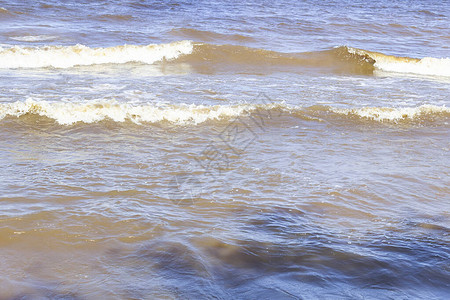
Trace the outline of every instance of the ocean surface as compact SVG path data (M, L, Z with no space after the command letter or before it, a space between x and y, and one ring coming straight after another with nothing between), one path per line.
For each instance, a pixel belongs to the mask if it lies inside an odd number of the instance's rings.
M450 299L450 2L419 0L330 1L144 1L46 1L12 0L0 2L0 299Z

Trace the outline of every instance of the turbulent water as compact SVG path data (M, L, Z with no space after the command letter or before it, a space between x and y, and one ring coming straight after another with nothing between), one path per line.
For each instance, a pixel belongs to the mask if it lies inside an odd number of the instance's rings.
M446 1L139 1L12 1L0 1L0 299L450 299L450 154L450 7Z

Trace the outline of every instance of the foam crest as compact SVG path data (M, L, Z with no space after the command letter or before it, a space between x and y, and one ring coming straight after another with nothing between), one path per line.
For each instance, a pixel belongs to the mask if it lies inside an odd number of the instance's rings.
M253 104L233 105L221 105L209 106L189 104L169 105L164 106L151 104L145 105L133 105L126 103L120 103L113 101L102 101L86 103L52 102L28 99L25 101L19 101L11 103L4 103L0 104L0 120L8 116L20 117L27 114L33 114L47 117L53 119L61 125L70 125L78 122L89 123L93 123L105 120L112 120L116 122L121 122L130 121L137 124L148 123L167 122L180 125L199 124L211 120L218 120L248 114L259 108L266 109L271 109L278 106L274 104L257 105Z
M358 108L342 109L332 108L331 110L336 113L346 115L352 115L380 122L388 121L389 122L397 122L403 120L411 120L423 118L430 116L441 114L450 114L450 109L444 106L426 105L422 105L417 107L402 107L398 108L388 107L368 107Z
M233 118L249 116L262 111L277 111L276 115L290 116L310 120L335 119L335 115L348 120L359 118L380 122L389 122L396 123L406 121L435 121L442 117L446 118L450 116L450 109L444 106L426 105L415 107L372 107L350 108L337 108L329 106L314 105L309 107L293 106L282 102L262 104L252 104L248 103L242 104L218 105L172 104L144 104L138 105L107 100L100 100L81 103L65 102L52 102L28 98L26 101L20 101L9 103L0 103L0 120L9 117L21 117L27 115L32 115L50 118L62 125L70 125L80 122L88 124L108 120L115 122L131 122L138 124L167 122L176 125L195 125L210 121L228 120Z
M58 38L57 36L45 35L29 35L25 36L16 36L10 37L10 39L18 41L27 42L33 42L46 41L53 40Z
M135 62L149 64L164 60L190 64L197 71L201 73L212 73L223 70L240 72L244 67L246 72L267 70L271 71L276 70L297 71L303 68L317 68L340 73L373 74L374 69L391 72L450 77L450 58L436 58L428 57L420 59L392 56L366 50L342 46L330 50L299 53L285 53L234 45L217 45L205 43L194 43L190 41L180 41L167 44L154 44L145 46L133 45L127 45L104 48L91 48L83 45L31 47L15 46L4 48L0 47L0 68L40 68L44 67L67 68L85 65L108 64L121 64ZM15 36L10 38L24 42L32 42L57 39L57 36L36 35L38 36Z
M394 61L381 61L376 63L375 66L385 71L397 72L402 73L408 73L425 75L450 76L450 58L443 58L439 59L437 58L427 57L415 62L411 62L407 63Z
M374 67L380 70L389 72L404 73L438 76L450 76L450 58L439 58L427 57L420 59L387 55L381 53L352 48L348 48L348 52L360 55L366 55L375 60Z
M173 60L184 54L190 54L193 49L193 44L189 41L180 41L175 43L142 46L134 45L127 45L105 48L90 48L84 45L66 46L25 47L16 46L9 48L0 48L0 68L39 68L44 67L67 68L79 65L114 64L120 64L132 62L138 62L148 64L163 60Z

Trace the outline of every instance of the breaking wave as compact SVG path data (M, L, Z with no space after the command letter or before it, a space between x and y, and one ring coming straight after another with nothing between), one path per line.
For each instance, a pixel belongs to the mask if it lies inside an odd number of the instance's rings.
M450 76L450 58L439 58L427 57L420 59L405 57L400 57L364 50L347 47L348 51L357 55L368 56L374 60L374 67L381 70L390 72L415 74L426 75L446 76Z
M450 58L438 58L426 57L421 59L392 56L370 51L343 46L323 51L296 53L286 53L234 45L217 45L205 43L196 43L189 41L180 41L167 44L154 44L145 46L133 45L127 45L104 48L91 48L83 45L31 47L14 46L9 48L0 48L0 68L40 68L44 67L67 68L84 65L136 63L151 64L162 61L191 64L199 73L226 70L247 70L270 68L274 70L300 70L304 68L328 68L335 72L347 72L365 74L371 74L376 70L401 73L441 76L450 76ZM185 34L206 35L205 39L215 39L210 33L184 29L180 33ZM42 36L12 37L21 41L29 41L42 40Z
M223 105L209 106L189 104L171 105L159 105L155 104L133 105L126 103L119 103L115 101L102 101L86 103L51 102L28 99L25 101L20 101L0 104L0 119L10 116L20 117L28 114L32 114L47 117L53 119L58 123L62 125L70 125L78 122L89 123L93 123L108 119L117 122L131 121L137 124L148 123L166 122L183 125L186 124L197 124L205 122L209 120L218 120L226 118L235 117L248 113L258 108L256 105ZM272 109L278 106L277 104L270 104L264 109Z
M370 120L378 122L392 122L434 120L441 118L447 120L450 116L450 109L444 106L426 105L415 107L373 107L351 108L344 109L318 105L306 107L289 105L284 103L247 104L221 105L203 105L187 104L167 105L149 104L135 105L104 100L85 103L53 102L29 99L22 101L0 104L0 121L10 116L19 118L29 115L51 118L61 125L69 125L77 123L95 123L106 120L117 122L124 122L129 121L137 124L166 122L177 125L194 125L210 121L224 120L232 118L250 116L261 111L268 112L272 115L282 115L317 120L342 118L350 120L357 118L363 120Z
M54 40L58 38L57 36L47 35L28 35L24 36L16 36L10 37L10 39L18 41L27 42L34 42L47 41Z
M218 45L203 43L195 43L194 50L190 55L182 56L175 61L192 64L199 72L207 71L211 69L220 71L223 70L234 70L247 72L252 70L291 71L297 71L303 68L311 68L328 69L334 72L346 72L368 74L373 73L375 61L368 56L352 53L345 47L341 47L323 51L295 53L285 53L249 47L233 45Z
M391 107L368 107L344 109L333 108L332 111L336 113L348 116L355 116L361 118L382 122L398 122L404 120L432 119L437 116L443 116L450 117L450 109L444 106L424 105L415 107L401 107L397 108Z
M91 48L82 45L68 46L23 47L19 46L15 46L10 48L0 48L0 68L40 68L44 67L67 68L83 65L108 64L120 64L134 62L138 62L148 64L163 60L172 60L183 54L188 54L192 52L193 44L188 41L182 41L166 44L141 46L133 45L128 45L105 48Z

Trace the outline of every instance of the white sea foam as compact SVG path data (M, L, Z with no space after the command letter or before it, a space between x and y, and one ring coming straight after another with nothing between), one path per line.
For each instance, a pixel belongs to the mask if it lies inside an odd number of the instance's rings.
M425 75L450 76L450 58L438 58L426 57L416 62L397 61L385 59L378 58L374 66L381 70L391 72L416 74Z
M17 41L30 42L47 41L56 39L58 38L57 36L45 35L28 35L26 36L15 36L9 38Z
M257 111L266 111L275 110L282 111L285 115L306 116L310 119L316 117L327 118L327 111L346 116L355 116L381 122L395 122L403 120L418 120L439 114L450 114L450 109L444 106L426 105L415 107L401 107L397 108L389 107L336 108L328 106L314 106L308 107L294 106L283 103L253 104L216 105L174 104L140 104L122 103L111 100L100 100L80 103L68 102L51 102L43 100L35 100L30 98L25 101L18 101L10 103L0 103L0 121L8 116L19 117L28 114L38 115L50 118L62 125L70 125L78 122L89 123L94 123L104 120L111 120L115 122L121 122L130 121L136 124L166 122L178 125L193 125L210 121L234 118L241 116L248 116Z
M153 123L166 121L172 123L181 125L188 124L197 124L205 122L209 120L218 120L247 114L262 106L248 104L238 105L221 105L209 106L189 104L171 105L156 105L152 104L142 105L133 105L126 103L119 103L115 101L100 101L85 103L55 102L38 101L30 98L25 101L19 101L11 103L4 103L0 104L0 120L8 116L14 116L19 117L26 114L35 114L48 117L53 119L62 125L70 125L78 122L93 123L108 119L118 122L131 121L138 124L143 123ZM264 109L276 108L277 104L262 105Z
M382 54L382 53L368 51L349 47L348 52L363 55L367 55L375 60L374 66L378 69L383 71L400 73L404 73L439 76L450 76L450 58L439 58L427 57L420 59L405 57L400 57Z
M25 47L17 46L9 48L0 48L0 68L37 68L44 67L67 68L79 65L89 65L113 63L114 64L119 64L131 62L138 62L148 64L163 60L172 60L184 54L190 54L193 50L193 43L188 41L173 42L175 43L142 46L134 45L127 45L104 48L90 48L84 45L66 46Z
M423 116L432 115L443 113L448 114L450 113L450 109L444 106L426 105L422 105L417 107L402 107L398 108L388 107L365 107L359 108L341 109L333 108L332 111L339 114L350 115L355 115L360 117L369 119L381 122L386 121L396 122L401 120L410 119L415 119L419 118Z

